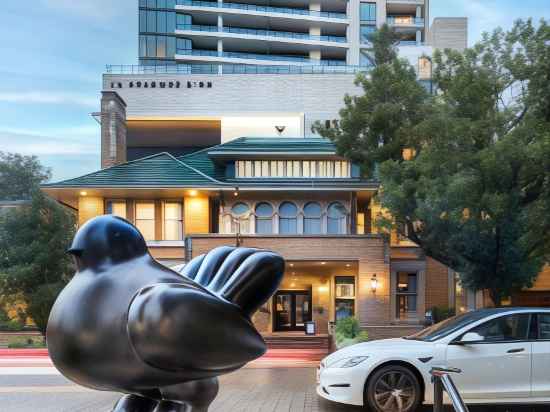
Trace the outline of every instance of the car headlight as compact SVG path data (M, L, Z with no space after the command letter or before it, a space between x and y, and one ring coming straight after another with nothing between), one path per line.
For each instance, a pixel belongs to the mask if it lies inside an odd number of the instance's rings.
M327 367L332 368L349 368L357 366L359 364L368 358L368 356L356 356L354 357L341 359L328 365L327 366Z
M368 358L367 356L357 356L355 357L350 358L340 367L344 368L348 368L353 367L359 364Z

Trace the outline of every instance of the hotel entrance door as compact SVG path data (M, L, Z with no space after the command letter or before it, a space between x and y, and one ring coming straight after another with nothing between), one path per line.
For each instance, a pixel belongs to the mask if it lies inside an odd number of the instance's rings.
M305 322L312 321L311 298L311 291L279 291L275 294L274 301L274 308L275 318L274 331L301 331L305 330Z

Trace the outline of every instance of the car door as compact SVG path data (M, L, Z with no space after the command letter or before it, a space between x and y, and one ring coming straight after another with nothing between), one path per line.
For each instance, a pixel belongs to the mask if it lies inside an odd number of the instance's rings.
M490 320L467 331L448 345L446 356L447 366L461 369L462 373L452 376L459 390L464 399L496 399L529 397L531 390L531 344L528 340L529 327L531 314L527 313L520 313L503 316ZM460 340L463 335L471 332L479 334L479 340L462 344Z
M544 313L539 313L535 319L532 348L532 397L541 398L550 398L550 313L546 312Z

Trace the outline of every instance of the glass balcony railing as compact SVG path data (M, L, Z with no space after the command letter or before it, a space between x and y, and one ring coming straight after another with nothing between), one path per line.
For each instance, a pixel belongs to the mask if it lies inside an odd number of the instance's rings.
M189 6L219 8L243 10L270 13L276 13L298 15L317 17L340 19L346 19L347 17L345 13L333 12L327 12L299 9L279 7L263 6L250 4L234 3L219 3L211 1L191 0L178 0L176 4Z
M419 18L411 16L388 16L387 19L387 24L393 26L424 26L424 18Z
M177 49L176 54L179 55L183 55L202 56L215 57L219 57L219 55L218 51L214 50L210 50L190 49Z
M212 57L220 57L233 58L262 60L277 61L294 62L314 65L331 66L345 66L346 62L342 60L331 60L327 59L317 60L306 57L299 56L279 55L271 55L254 53L240 52L219 52L215 50L185 49L177 49L177 55L205 56Z
M312 35L305 33L290 32L258 29L243 28L237 27L230 27L224 26L221 30L216 26L194 25L185 25L177 25L178 30L198 31L205 32L219 32L257 36L282 38L286 38L306 40L323 41L329 42L344 43L346 42L346 37L340 36L334 36Z
M139 65L106 65L106 74L203 74L221 74L233 74L329 74L354 74L369 71L370 67L356 66L334 66L322 65L316 66L312 65L280 66L232 64L174 64L170 65L157 65L153 66Z

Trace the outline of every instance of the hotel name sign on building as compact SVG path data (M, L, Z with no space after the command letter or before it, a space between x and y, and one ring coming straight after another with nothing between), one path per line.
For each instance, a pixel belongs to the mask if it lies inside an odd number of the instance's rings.
M162 89L185 88L189 89L196 88L212 88L213 84L212 81L198 81L194 80L190 81L171 81L129 81L124 83L122 82L111 82L111 89L134 88L148 88L153 89L157 88Z

